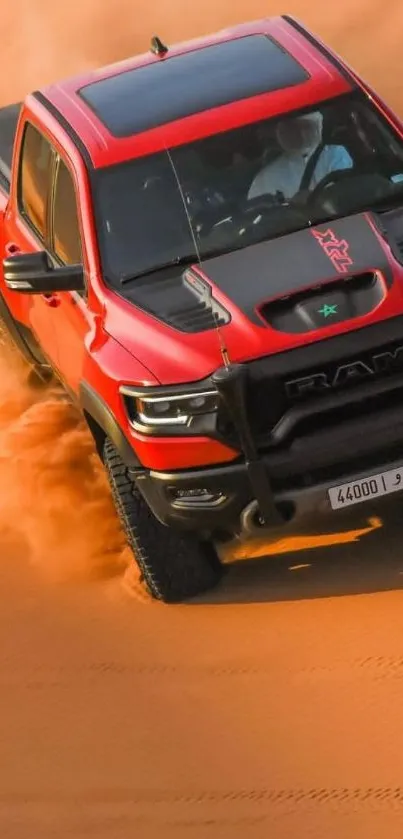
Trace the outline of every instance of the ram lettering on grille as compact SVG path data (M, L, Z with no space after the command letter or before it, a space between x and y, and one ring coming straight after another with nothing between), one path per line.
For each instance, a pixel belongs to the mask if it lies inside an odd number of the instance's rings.
M368 361L356 360L350 363L339 366L332 374L321 371L307 376L287 381L284 385L288 398L293 399L310 394L314 395L329 389L340 388L350 383L359 382L365 378L400 371L403 367L403 345L392 351L383 352L375 355Z

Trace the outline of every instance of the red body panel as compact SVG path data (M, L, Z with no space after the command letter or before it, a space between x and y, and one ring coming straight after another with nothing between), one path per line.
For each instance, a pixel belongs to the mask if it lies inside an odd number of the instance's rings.
M209 438L149 438L138 435L129 425L118 386L124 383L142 386L181 383L205 379L221 362L220 345L214 330L198 334L181 333L139 310L106 288L102 280L88 177L84 160L69 134L36 98L28 96L23 108L15 141L11 194L7 199L0 190L0 253L5 256L7 244L13 243L23 251L38 249L38 244L18 213L16 171L23 128L27 116L49 137L73 173L78 198L84 253L84 266L88 284L88 296L86 300L73 293L60 294L54 306L42 295L26 295L8 291L0 275L0 289L14 318L32 329L45 353L70 389L78 394L80 382L84 380L102 397L135 449L141 462L148 468L166 470L193 467L229 461L239 454L233 449ZM281 17L244 25L172 49L169 54L202 48L217 41L243 37L255 33L268 33L293 54L310 73L311 78L302 85L213 109L125 139L115 139L77 95L77 90L89 82L151 62L165 60L149 54L47 88L44 92L56 110L65 118L85 147L95 167L100 167L182 143L255 120L314 103L349 90L350 83L331 61ZM380 239L392 267L395 282L376 309L369 315L304 334L277 333L266 324L255 325L238 311L234 312L230 325L221 328L232 361L243 361L297 347L403 313L403 269L393 257L387 245ZM396 117L366 85L355 78L402 135L402 126ZM226 308L232 305L216 287L213 294Z

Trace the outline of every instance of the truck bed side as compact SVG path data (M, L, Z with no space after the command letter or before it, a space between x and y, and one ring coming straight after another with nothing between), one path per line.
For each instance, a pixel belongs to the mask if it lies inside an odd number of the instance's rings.
M22 103L16 103L0 108L0 188L8 194L10 187L11 167L14 142L19 114L21 109Z

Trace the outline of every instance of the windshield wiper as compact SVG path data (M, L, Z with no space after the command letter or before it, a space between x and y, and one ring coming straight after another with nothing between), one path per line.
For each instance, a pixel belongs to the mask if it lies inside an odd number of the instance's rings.
M149 267L135 274L125 276L120 278L120 284L123 285L143 277L157 273L162 270L172 267L185 265L190 265L198 263L198 255L194 252L192 253L184 254L168 261L159 263Z
M207 251L201 251L200 256L194 252L180 255L171 260L155 264L139 272L121 277L119 281L121 285L125 285L138 279L153 275L163 270L179 266L201 265L205 260L210 259L234 252L282 236L304 229L319 222L307 219L305 223L302 222L295 226L291 226L287 229L279 231L276 235L264 236L260 239L255 239L247 243L243 242L220 248L213 248Z

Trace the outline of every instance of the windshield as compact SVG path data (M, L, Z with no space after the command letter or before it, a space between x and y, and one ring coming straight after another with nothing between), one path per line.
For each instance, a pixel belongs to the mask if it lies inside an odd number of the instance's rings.
M403 199L403 142L363 94L343 95L309 110L257 122L194 142L99 170L95 174L94 193L101 258L106 281L115 285L175 262L197 261L197 249L201 258L240 248L293 231L324 220Z

